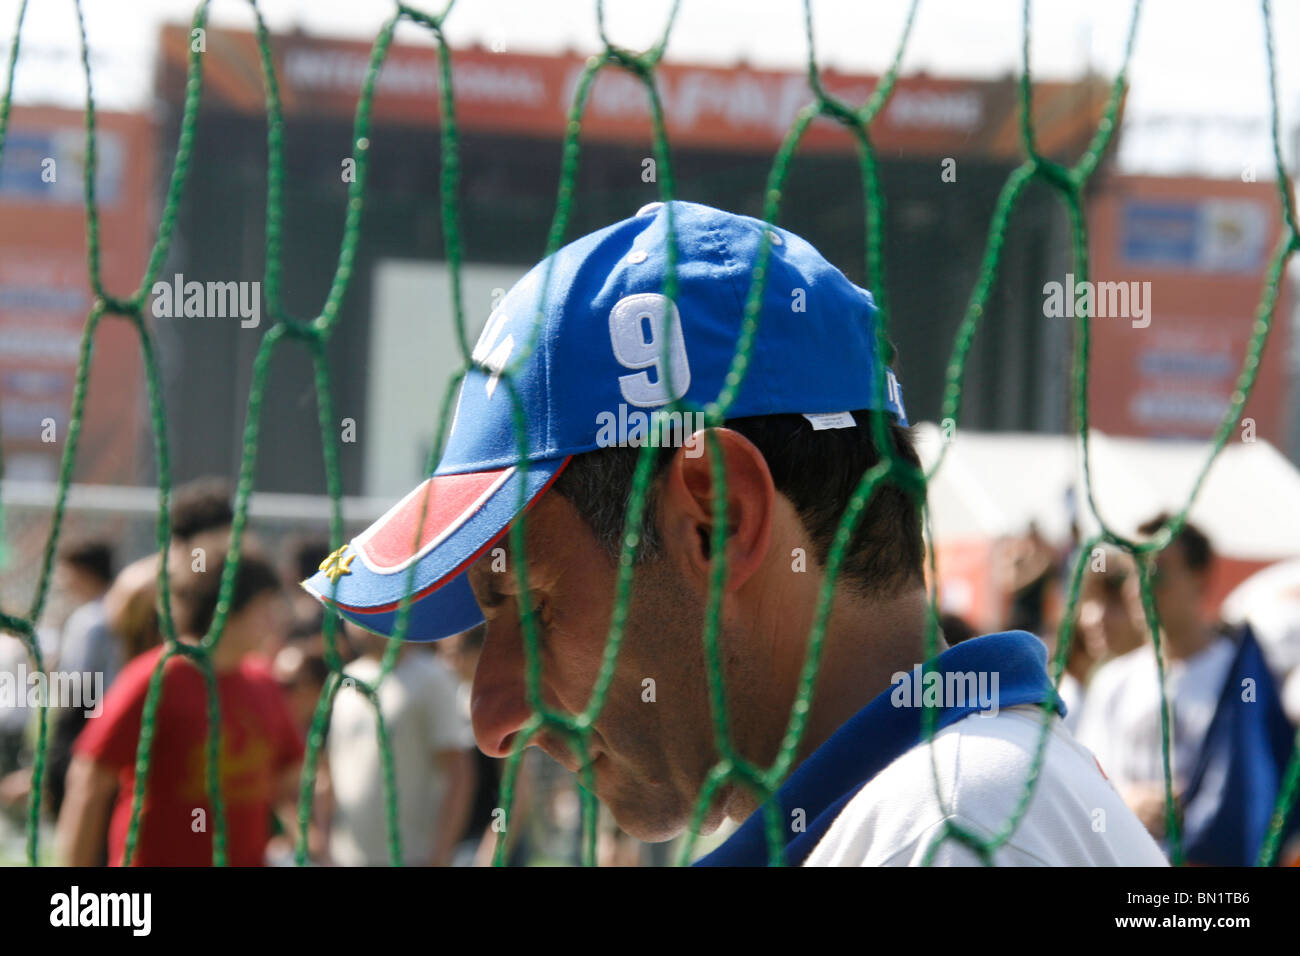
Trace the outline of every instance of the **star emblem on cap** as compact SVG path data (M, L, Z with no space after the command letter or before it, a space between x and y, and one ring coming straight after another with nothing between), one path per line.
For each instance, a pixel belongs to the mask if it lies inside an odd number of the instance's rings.
M357 555L353 554L343 558L344 553L348 550L349 545L345 545L332 553L321 562L318 569L326 574L332 582L336 582L343 575L351 574L350 565Z

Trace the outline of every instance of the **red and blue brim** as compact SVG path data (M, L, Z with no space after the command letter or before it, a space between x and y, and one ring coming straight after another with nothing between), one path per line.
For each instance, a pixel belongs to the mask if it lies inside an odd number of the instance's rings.
M433 476L425 480L388 512L329 559L302 586L326 605L364 629L395 638L401 604L409 591L411 598L404 638L413 641L434 641L466 630L484 621L464 572L506 535L512 522L548 489L569 460L565 458L494 470Z

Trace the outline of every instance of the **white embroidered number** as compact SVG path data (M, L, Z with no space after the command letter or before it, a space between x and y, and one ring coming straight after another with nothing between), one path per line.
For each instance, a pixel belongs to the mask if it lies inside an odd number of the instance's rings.
M642 293L628 296L620 300L611 311L609 319L612 348L617 361L626 368L637 370L654 369L655 374L653 382L647 370L619 377L621 393L628 404L644 407L660 406L679 398L687 392L690 381L690 373L679 313L674 303L665 296L655 293ZM664 348L660 337L664 329L664 308L668 310L667 328L671 376L667 375L661 365ZM669 377L675 394L669 394Z
M491 398L502 372L506 365L514 345L513 335L508 335L498 345L496 341L510 317L499 309L490 316L485 330L472 353L472 359L486 367L492 373L485 384L486 395Z
M901 396L898 382L896 377L892 370L886 369L887 381L886 380L888 398L896 405L901 405Z

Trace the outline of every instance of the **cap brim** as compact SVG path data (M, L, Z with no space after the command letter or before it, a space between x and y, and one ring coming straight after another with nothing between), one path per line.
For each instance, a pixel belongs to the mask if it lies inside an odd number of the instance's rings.
M490 471L434 476L425 480L377 521L322 564L320 571L302 583L304 589L363 629L386 636L395 636L400 606L409 591L411 600L405 639L415 641L432 641L464 631L484 620L463 572L506 533L512 521L548 489L570 458L529 463L526 473L517 466Z

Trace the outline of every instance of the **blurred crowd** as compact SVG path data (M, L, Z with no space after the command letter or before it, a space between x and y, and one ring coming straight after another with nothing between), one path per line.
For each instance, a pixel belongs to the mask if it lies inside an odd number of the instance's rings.
M1255 863L1292 755L1300 712L1300 580L1259 607L1262 628L1250 619L1226 621L1209 596L1216 558L1212 542L1196 525L1187 522L1165 547L1149 558L1150 607L1144 605L1138 566L1132 554L1106 545L1084 553L1075 527L1066 548L1053 547L1033 524L1018 538L1003 542L995 574L1004 610L1004 629L1023 629L1042 637L1053 660L1063 654L1058 691L1068 710L1064 720L1078 741L1093 752L1100 767L1148 830L1171 853L1170 822L1179 829L1187 864L1248 865ZM1300 866L1300 813L1293 811L1284 828L1279 861ZM950 645L980 633L951 613L940 620ZM1139 527L1140 540L1152 540L1172 519L1162 512ZM1167 710L1162 721L1160 672L1151 622L1158 619ZM1166 790L1163 723L1168 728L1171 799ZM1071 580L1079 562L1083 561L1076 600L1070 605Z
M505 761L485 756L475 746L469 718L470 685L483 639L482 626L432 645L396 644L345 623L333 635L339 686L330 713L316 714L331 672L322 608L297 583L314 573L331 550L325 539L291 537L274 559L254 534L243 535L239 565L223 603L222 578L233 518L233 491L225 481L203 479L175 490L170 515L173 536L166 567L177 650L167 655L158 593L159 557L154 553L115 570L112 544L101 540L69 541L59 550L51 587L59 602L74 608L56 633L41 632L46 673L102 675L103 696L92 708L61 706L51 708L40 820L54 835L54 861L74 865L120 865L131 839L133 794L142 788L144 799L130 858L142 866L211 864L216 823L208 765L210 716L217 711L221 739L217 756L227 858L232 865L292 864L298 843L300 802L310 801L305 846L309 862L321 865L387 865L396 853L406 865L488 865L507 822L497 800ZM578 862L579 812L571 777L563 768L531 749L518 765L505 858L512 865ZM36 711L20 692L10 707L0 701L0 810L16 833L24 826L38 748ZM639 847L603 818L599 826L602 863L638 863ZM16 636L0 633L0 670L16 675L30 665L27 649ZM218 707L211 707L208 680L192 656L224 610L220 639L209 651ZM310 794L300 792L308 740L318 719L323 733ZM148 777L137 778L141 736L153 734ZM397 841L390 840L385 779L391 773ZM154 713L145 712L154 672L162 687ZM377 711L388 739L391 767L385 766Z

